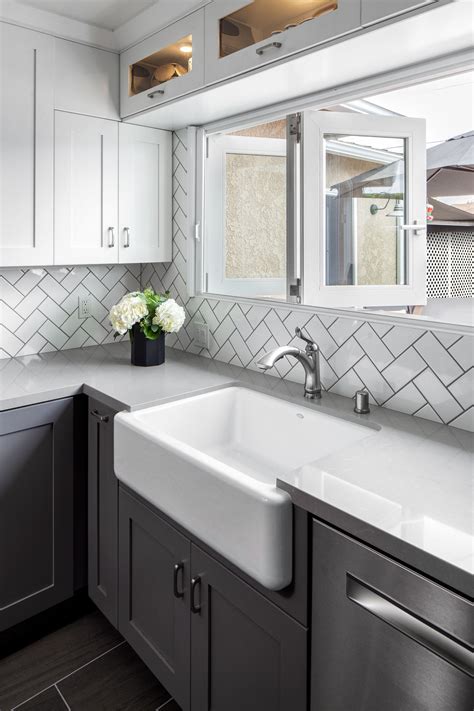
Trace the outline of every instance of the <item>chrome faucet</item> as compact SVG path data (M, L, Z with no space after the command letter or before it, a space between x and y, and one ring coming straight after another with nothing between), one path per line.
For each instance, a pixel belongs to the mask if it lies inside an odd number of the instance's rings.
M277 361L286 356L293 356L302 364L305 371L304 397L310 399L321 398L320 365L320 351L318 345L304 335L298 326L295 330L295 335L306 343L305 352L294 346L281 346L263 355L256 363L258 368L265 371L273 367Z

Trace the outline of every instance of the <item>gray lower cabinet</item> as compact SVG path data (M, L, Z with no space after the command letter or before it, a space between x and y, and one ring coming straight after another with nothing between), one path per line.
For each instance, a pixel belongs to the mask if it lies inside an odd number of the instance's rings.
M190 708L190 541L139 501L120 489L119 568L119 630L184 711Z
M311 707L312 711L466 711L472 711L473 637L473 606L469 601L325 525L315 521L313 525L313 568L311 690Z
M69 398L6 411L0 412L0 632L72 596L74 586L73 475L73 400Z
M183 711L274 711L278 710L307 711L307 630L266 598L197 546L146 505L119 488L119 630L177 701Z
M307 630L214 559L193 545L191 555L192 567L191 592L191 687L192 711L274 711L278 710L305 711L307 706Z
M89 596L114 626L118 627L118 481L115 477L113 463L113 421L116 411L89 397L88 432L88 587Z

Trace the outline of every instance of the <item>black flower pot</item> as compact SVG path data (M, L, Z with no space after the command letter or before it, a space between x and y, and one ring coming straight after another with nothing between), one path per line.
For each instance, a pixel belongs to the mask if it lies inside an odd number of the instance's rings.
M131 334L131 362L133 365L146 367L160 365L164 363L165 359L165 333L161 332L156 340L147 339L141 330L139 324L135 324L132 329Z

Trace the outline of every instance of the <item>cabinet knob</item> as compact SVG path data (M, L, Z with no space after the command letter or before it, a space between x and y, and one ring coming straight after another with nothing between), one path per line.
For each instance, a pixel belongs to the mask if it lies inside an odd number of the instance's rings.
M192 578L191 583L191 613L199 614L201 610L201 602L196 603L196 590L198 586L201 587L201 576L197 576Z
M282 47L282 43L280 42L274 41L262 46L262 47L256 49L256 54L260 56L264 54L265 51L269 49L278 49Z
M124 248L129 248L130 246L130 228L128 227L124 227L125 238L124 243Z
M152 99L153 98L157 95L164 95L165 91L162 89L156 89L158 90L154 90L154 91L147 94L148 98Z

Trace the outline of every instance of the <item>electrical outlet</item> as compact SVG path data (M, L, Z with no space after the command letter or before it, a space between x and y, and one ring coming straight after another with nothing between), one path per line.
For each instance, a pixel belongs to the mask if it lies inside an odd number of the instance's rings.
M194 327L194 342L196 346L207 349L209 346L209 328L207 324L203 322L195 322Z
M91 314L90 313L90 303L89 296L79 296L78 312L78 316L80 319L84 319L88 318Z

